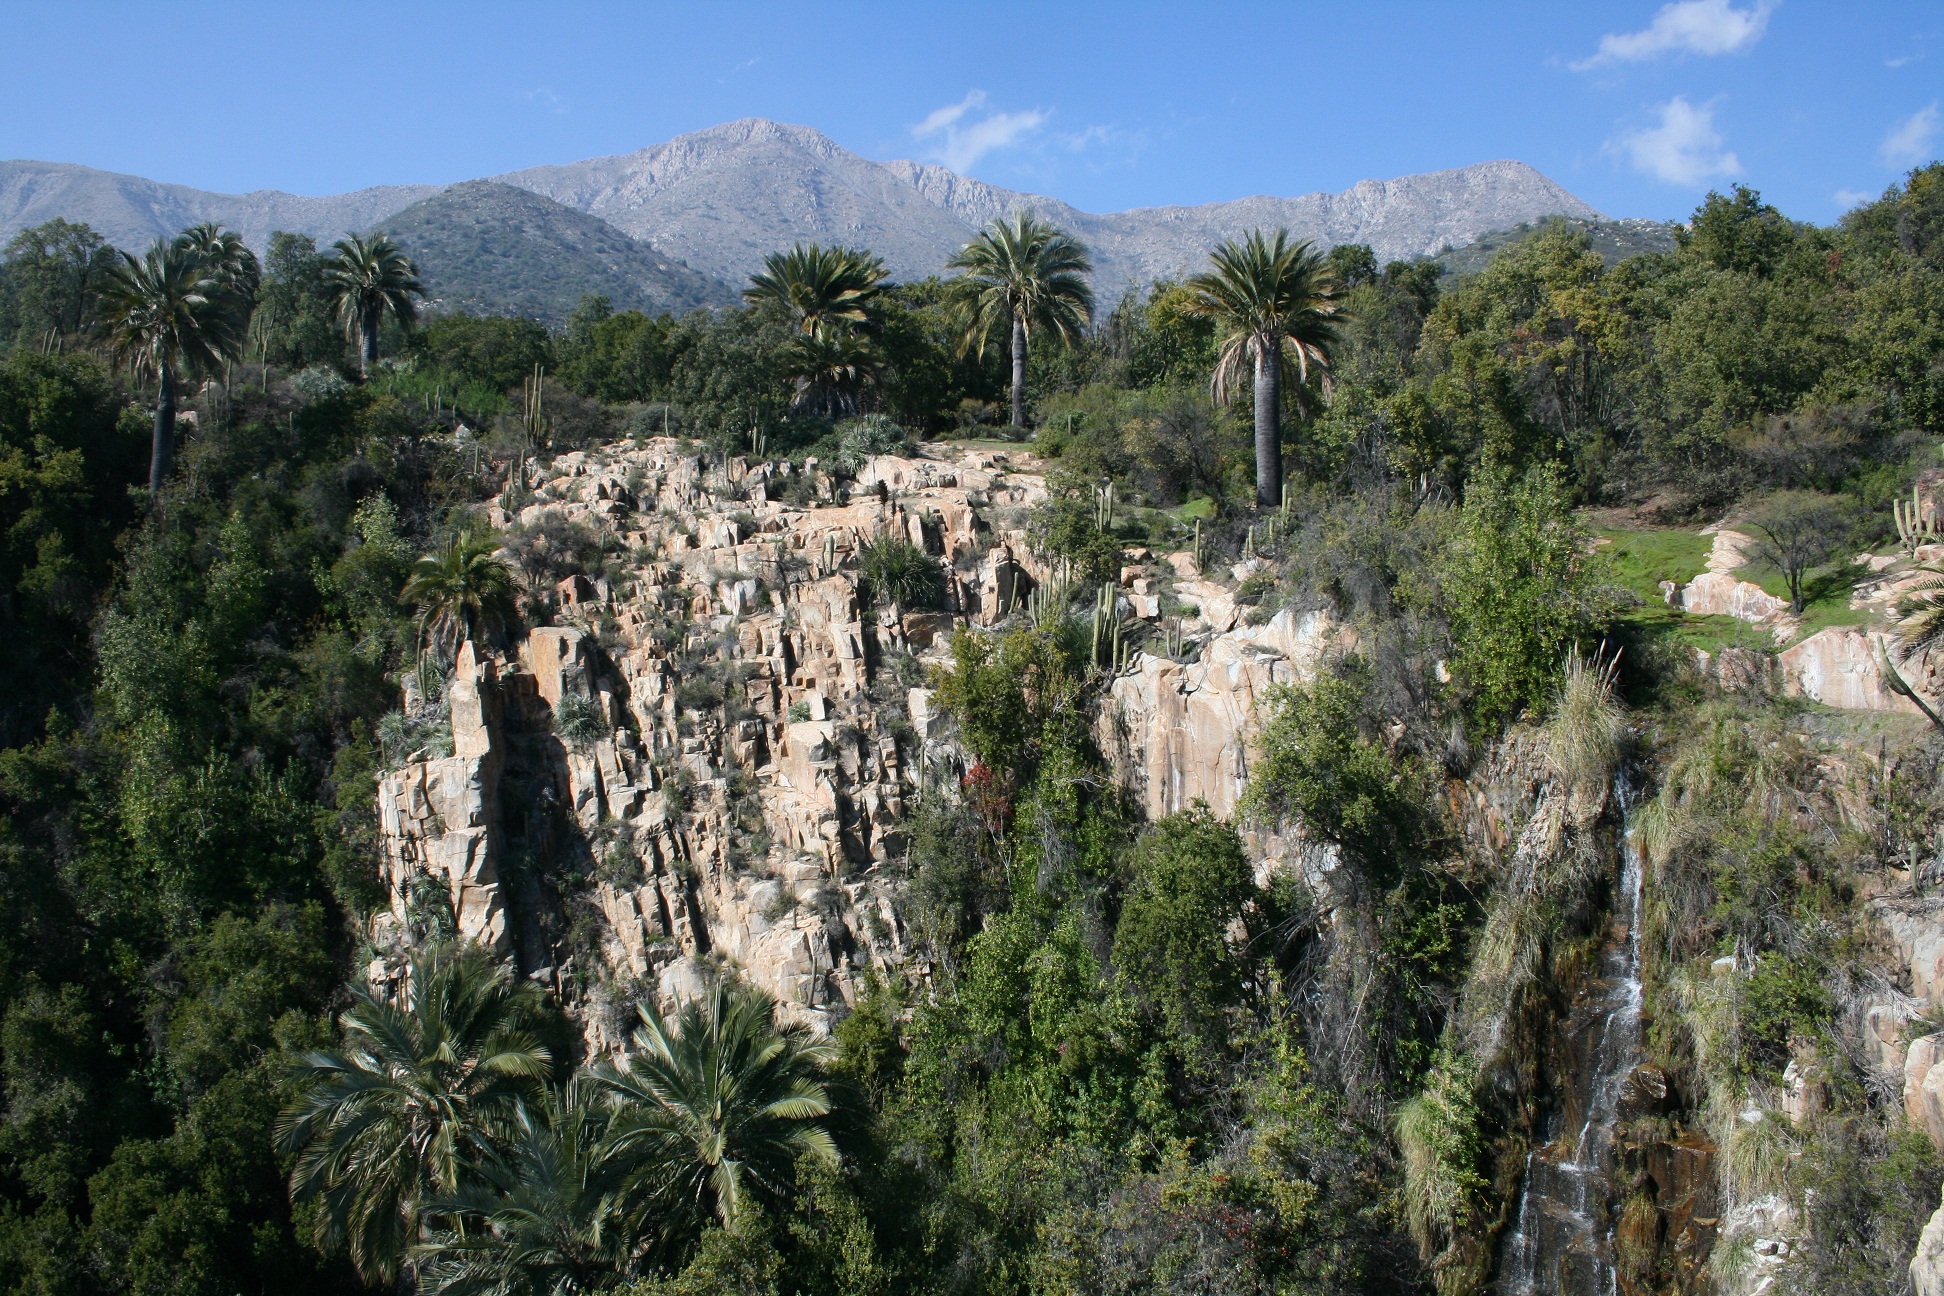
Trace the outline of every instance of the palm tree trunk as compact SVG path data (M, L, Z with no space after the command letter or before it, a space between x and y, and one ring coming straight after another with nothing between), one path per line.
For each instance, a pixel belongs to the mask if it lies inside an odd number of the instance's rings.
M1024 321L1015 318L1012 325L1011 351L1012 359L1011 397L1013 425L1020 428L1027 427L1026 387L1027 342L1027 332Z
M1257 500L1259 508L1272 508L1281 504L1282 484L1279 416L1280 340L1272 340L1266 345L1255 347L1254 397L1254 418L1257 470Z
M375 309L366 313L362 322L361 336L360 365L361 377L368 380L370 368L375 364L378 358L379 314Z
M149 483L152 497L158 496L172 466L176 408L172 376L165 364L161 372L153 430L150 476Z

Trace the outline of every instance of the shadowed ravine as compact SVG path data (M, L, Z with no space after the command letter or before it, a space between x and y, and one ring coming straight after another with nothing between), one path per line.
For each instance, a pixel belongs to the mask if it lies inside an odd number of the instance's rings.
M1624 1085L1640 1057L1642 988L1640 983L1638 921L1641 905L1642 851L1635 839L1632 792L1623 774L1614 791L1622 811L1621 880L1614 896L1613 933L1602 953L1598 979L1590 984L1567 1024L1570 1063L1545 1129L1547 1141L1529 1154L1515 1227L1504 1243L1498 1289L1502 1296L1614 1296L1618 1289L1614 1249L1613 1203L1614 1136Z

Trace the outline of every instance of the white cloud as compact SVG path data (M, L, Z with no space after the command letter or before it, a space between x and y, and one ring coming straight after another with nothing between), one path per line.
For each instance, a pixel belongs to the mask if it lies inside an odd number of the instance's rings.
M1732 176L1742 173L1737 155L1723 148L1724 140L1713 124L1713 104L1692 105L1681 95L1658 107L1658 123L1619 135L1611 144L1627 154L1637 170L1668 183L1696 187L1715 177Z
M1051 115L1039 109L1015 112L986 111L987 94L974 88L960 102L935 109L911 130L916 138L934 140L932 158L955 172L965 173L987 154L1012 146L1035 134Z
M983 106L987 100L987 94L981 90L975 89L968 92L965 98L958 103L936 109L911 130L915 136L923 138L953 125L970 111Z
M1874 200L1878 195L1869 192L1844 188L1835 191L1833 198L1839 209L1845 212Z
M1939 102L1933 103L1892 126L1879 148L1879 156L1886 166L1899 168L1921 164L1932 156L1940 130Z
M557 115L565 115L569 110L569 106L565 100L549 87L538 87L523 94L522 98L529 102L538 104L548 108Z
M1569 66L1578 71L1613 63L1641 61L1672 53L1714 55L1738 52L1756 42L1764 35L1770 14L1778 0L1758 0L1749 8L1737 9L1727 0L1682 0L1662 6L1646 30L1603 35L1597 53Z

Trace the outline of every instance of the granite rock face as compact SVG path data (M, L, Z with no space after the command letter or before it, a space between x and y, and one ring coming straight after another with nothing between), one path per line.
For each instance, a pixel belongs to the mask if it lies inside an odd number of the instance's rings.
M1013 622L1053 576L1026 541L1026 512L1047 494L1030 455L877 456L841 483L815 465L706 459L684 442L658 440L557 457L510 509L500 500L487 510L517 564L527 527L588 526L620 557L601 576L573 575L531 593L536 615L515 643L464 647L445 687L454 754L437 760L422 752L380 778L379 817L391 904L373 923L373 982L397 982L429 896L445 899L459 936L485 945L556 990L578 1015L590 1050L612 1049L626 1032L625 1007L644 993L668 1002L727 972L769 989L794 1019L825 1030L851 1008L868 973L921 983L928 974L908 937L901 866L914 799L963 775L964 757L928 686L928 668L948 660L951 635ZM1190 611L1169 624L1182 660L1135 651L1106 684L1106 741L1136 798L1160 815L1199 799L1231 814L1247 772L1246 737L1266 689L1302 677L1339 633L1327 618L1283 613L1249 625L1223 585L1133 550L1114 605L1130 627L1159 620L1164 588ZM943 607L919 611L872 605L857 572L860 549L882 535L904 539L934 554L945 577Z

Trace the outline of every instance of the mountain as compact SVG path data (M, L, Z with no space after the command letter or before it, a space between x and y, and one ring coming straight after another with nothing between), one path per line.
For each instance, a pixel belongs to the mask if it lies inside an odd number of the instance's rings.
M440 190L436 185L381 186L329 197L306 197L269 189L238 195L209 192L71 164L0 160L0 238L57 217L86 222L113 244L133 251L200 221L214 221L239 231L250 245L262 251L274 230L312 234L325 243L361 230Z
M1080 236L1094 251L1097 293L1108 303L1130 288L1197 268L1217 241L1252 228L1281 226L1326 244L1368 242L1382 260L1428 255L1553 215L1600 222L1601 214L1523 162L1495 161L1289 198L1259 196L1218 203L1089 214L1055 198L1008 190L920 162L867 160L808 127L748 118L695 132L633 153L516 171L492 178L599 219L708 275L737 285L772 251L803 239L867 246L901 279L933 274L986 220L1028 206ZM215 194L63 164L0 161L0 236L57 215L89 222L119 245L134 247L200 219L222 220L260 248L275 227L333 237L385 221L439 191L432 186L393 186L320 199L266 191L243 195Z
M524 189L481 179L448 187L381 221L379 227L395 236L419 265L432 309L528 316L558 327L585 293L608 295L615 309L681 313L697 307L729 305L736 293L719 280L697 272L604 221Z
M814 129L745 118L629 154L527 169L496 177L601 217L630 234L650 237L691 264L735 283L758 267L762 254L800 239L860 244L876 251L899 278L933 274L985 221L1026 206L1083 238L1095 255L1097 292L1109 302L1131 287L1197 269L1215 243L1251 228L1281 226L1324 243L1369 242L1382 260L1432 255L1485 233L1556 215L1603 221L1600 213L1523 162L1497 161L1384 181L1366 180L1339 194L1316 193L1294 198L1256 197L1198 206L1144 208L1103 215L1084 212L1058 199L1004 189L934 166L906 161L877 163L851 153Z

